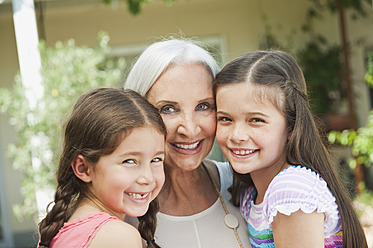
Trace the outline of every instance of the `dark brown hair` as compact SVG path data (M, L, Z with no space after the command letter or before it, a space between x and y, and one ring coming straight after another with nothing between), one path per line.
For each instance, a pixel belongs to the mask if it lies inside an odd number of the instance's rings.
M247 53L235 59L226 65L217 76L214 82L213 88L215 97L218 88L228 84L247 83L258 86L264 96L258 97L265 97L273 103L283 114L287 122L287 127L292 134L286 146L287 160L288 164L299 164L308 168L318 173L326 182L331 192L336 199L340 214L343 231L343 247L367 247L365 235L357 215L352 205L352 201L334 168L330 154L324 141L316 125L314 117L310 111L305 79L301 70L294 59L287 53L280 51L257 51ZM249 174L239 174L234 172L234 183L232 187L232 201L237 207L242 188L254 185ZM272 92L279 92L275 94Z
M112 153L120 143L134 128L147 126L148 125L153 126L166 136L166 129L160 116L158 110L137 93L131 90L127 90L110 88L98 88L80 97L75 105L65 128L63 150L61 155L57 172L57 187L52 208L40 223L39 228L40 242L48 245L66 221L70 218L77 205L83 198L90 197L87 184L76 177L70 165L79 154L83 154L88 161L93 164L97 163L101 156L108 155ZM150 203L147 213L140 219L139 232L144 239L149 242L149 247L159 247L153 242L156 223L156 214L158 210L157 198Z

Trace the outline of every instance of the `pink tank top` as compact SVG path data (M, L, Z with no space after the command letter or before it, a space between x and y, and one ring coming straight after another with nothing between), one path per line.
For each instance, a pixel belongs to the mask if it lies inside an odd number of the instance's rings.
M108 221L118 219L118 218L103 212L91 214L87 216L79 218L69 223L65 223L51 242L50 248L67 248L65 247L87 248L90 244L92 240L103 225Z

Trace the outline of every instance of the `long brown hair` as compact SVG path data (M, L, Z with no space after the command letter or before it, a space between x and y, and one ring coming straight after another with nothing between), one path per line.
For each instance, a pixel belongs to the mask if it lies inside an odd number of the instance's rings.
M299 164L308 168L318 173L326 182L331 192L336 199L341 218L343 233L343 247L367 247L365 235L357 215L353 207L351 199L334 168L331 157L326 144L317 127L314 117L310 111L305 79L301 70L294 59L287 53L280 51L257 51L247 53L235 59L226 65L216 77L213 88L215 96L218 88L225 85L239 83L250 83L263 89L266 98L282 111L286 119L289 130L292 134L286 146L287 152L287 162L290 164ZM232 201L235 205L239 205L239 198L242 188L254 185L249 174L244 175L234 172L234 183L232 187ZM279 92L274 95L273 92Z
M80 97L75 105L65 128L63 150L61 155L57 172L57 188L54 199L52 209L48 212L46 216L39 224L40 243L45 244L49 244L62 226L68 220L79 203L84 198L89 197L90 193L88 189L87 184L76 177L71 167L71 163L79 154L83 154L88 161L93 164L97 163L101 156L108 155L112 153L120 143L122 139L128 135L134 128L149 125L153 126L159 130L162 134L166 135L166 129L160 116L158 110L137 93L131 90L127 90L110 88L98 88ZM156 223L156 214L158 210L157 198L150 203L148 211L140 221L139 232L144 239L150 243L149 247L159 247L153 242Z

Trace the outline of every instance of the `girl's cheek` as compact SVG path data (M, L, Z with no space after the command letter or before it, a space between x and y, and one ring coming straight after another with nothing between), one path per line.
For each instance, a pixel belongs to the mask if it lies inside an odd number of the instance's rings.
M227 134L228 136L227 130L223 129L225 128L219 128L218 126L216 134L217 143L218 141L219 145L225 143L228 137Z

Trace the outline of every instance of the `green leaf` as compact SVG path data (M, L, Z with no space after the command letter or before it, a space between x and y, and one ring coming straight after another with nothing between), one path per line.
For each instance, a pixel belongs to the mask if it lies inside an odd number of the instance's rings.
M0 88L0 110L9 114L11 124L16 129L17 141L8 146L8 154L12 162L13 167L24 175L21 190L24 197L24 202L14 207L15 214L20 218L34 216L37 212L35 198L35 190L46 188L55 188L56 183L55 172L58 164L61 144L62 127L73 104L80 95L94 88L101 87L120 87L125 64L123 60L115 60L107 57L105 52L109 49L108 45L109 37L104 33L100 33L95 48L77 46L73 39L66 42L57 42L54 47L48 47L44 41L39 44L42 63L42 84L44 88L44 95L38 102L35 110L30 110L20 75L15 75L15 81L12 89Z

